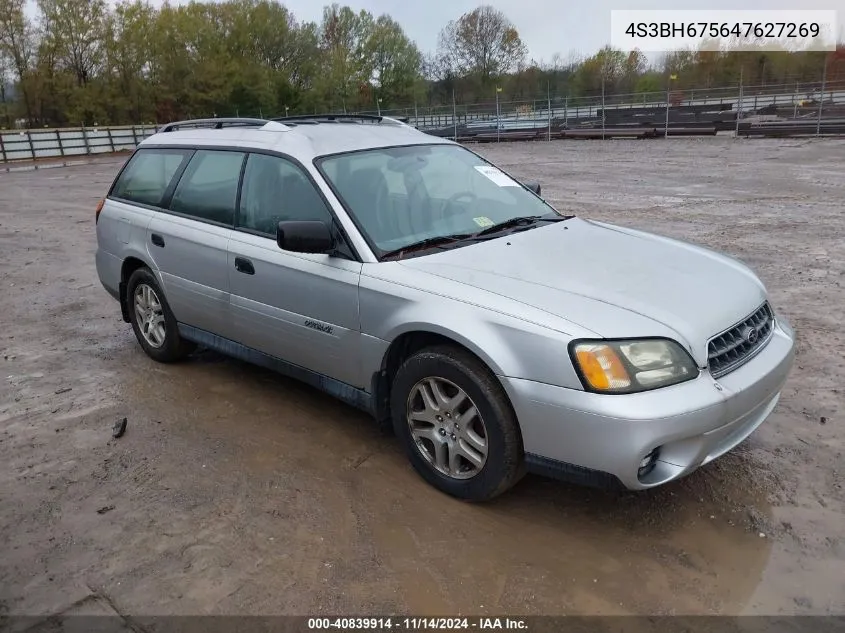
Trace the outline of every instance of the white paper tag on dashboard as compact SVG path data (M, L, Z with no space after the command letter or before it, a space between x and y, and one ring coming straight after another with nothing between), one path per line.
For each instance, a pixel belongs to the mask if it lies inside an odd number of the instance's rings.
M500 187L519 187L520 185L506 174L494 167L486 165L479 166L475 166L475 169L494 183Z

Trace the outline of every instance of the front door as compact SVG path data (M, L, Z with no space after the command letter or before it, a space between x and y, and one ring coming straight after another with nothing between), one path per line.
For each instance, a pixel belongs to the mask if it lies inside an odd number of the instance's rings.
M364 387L359 358L360 328L358 305L358 291L361 263L335 256L284 252L276 245L276 225L283 220L319 220L331 224L333 219L324 199L301 167L281 157L261 154L250 154L245 169L236 226L229 241L228 254L229 287L235 340L243 344L293 364L360 388Z

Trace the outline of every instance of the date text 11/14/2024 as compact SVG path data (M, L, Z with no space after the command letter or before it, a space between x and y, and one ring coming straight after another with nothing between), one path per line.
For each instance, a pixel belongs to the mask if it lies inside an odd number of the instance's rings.
M351 617L347 618L339 617L333 618L308 618L308 630L473 630L528 630L527 624L524 619L503 617L453 618L431 617Z

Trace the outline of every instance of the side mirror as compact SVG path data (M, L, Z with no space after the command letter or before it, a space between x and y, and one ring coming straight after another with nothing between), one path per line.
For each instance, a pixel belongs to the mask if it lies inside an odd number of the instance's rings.
M277 227L277 243L280 249L288 251L304 253L328 253L334 250L335 242L330 227L323 221L280 221Z
M525 187L534 192L537 196L541 196L541 186L539 182L533 181L528 181L523 183Z

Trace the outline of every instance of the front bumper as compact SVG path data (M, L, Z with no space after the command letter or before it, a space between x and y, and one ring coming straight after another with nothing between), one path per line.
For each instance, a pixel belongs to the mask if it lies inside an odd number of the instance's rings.
M772 338L763 350L743 366L717 380L704 370L696 380L644 393L624 395L607 395L563 388L521 379L501 378L520 422L528 464L540 465L546 474L557 471L562 475L588 475L579 479L620 482L627 489L647 489L681 477L729 451L752 433L774 409L794 360L794 333L786 320L777 316ZM658 460L648 472L639 475L641 460L658 448Z

